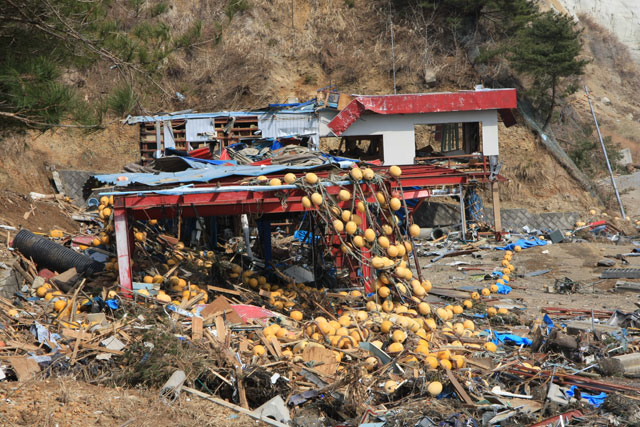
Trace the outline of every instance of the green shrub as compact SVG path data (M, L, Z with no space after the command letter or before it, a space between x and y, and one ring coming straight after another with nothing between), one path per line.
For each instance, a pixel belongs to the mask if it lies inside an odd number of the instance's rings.
M163 14L167 12L169 8L169 4L166 2L160 2L152 7L150 11L150 13L152 17L156 17Z
M250 7L249 0L230 0L225 9L225 13L227 17L231 20L237 13L241 13L247 11Z
M119 116L123 116L133 111L136 105L137 101L135 94L130 85L126 84L116 89L108 96L107 103L109 109Z

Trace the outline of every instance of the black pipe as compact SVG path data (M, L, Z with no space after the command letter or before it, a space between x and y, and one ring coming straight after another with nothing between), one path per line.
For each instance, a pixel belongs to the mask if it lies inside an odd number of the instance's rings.
M97 262L90 258L42 237L36 235L23 228L13 239L13 247L18 250L28 258L32 258L39 268L46 268L61 273L75 267L78 273L84 273L91 275L104 270L104 264Z

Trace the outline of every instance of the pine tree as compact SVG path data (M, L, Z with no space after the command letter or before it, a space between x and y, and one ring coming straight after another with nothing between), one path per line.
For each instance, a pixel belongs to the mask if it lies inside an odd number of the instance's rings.
M520 72L530 77L532 81L528 94L545 119L543 128L547 126L551 120L554 109L559 99L574 92L577 88L571 84L562 89L566 78L583 74L585 66L587 62L578 58L581 50L580 31L572 18L568 16L549 11L539 15L527 25L518 31L509 54L510 62L516 72Z

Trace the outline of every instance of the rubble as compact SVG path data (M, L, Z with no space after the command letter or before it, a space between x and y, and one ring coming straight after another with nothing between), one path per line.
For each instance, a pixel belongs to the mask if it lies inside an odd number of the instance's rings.
M525 316L526 301L503 297L520 288L518 280L543 279L556 294L575 294L586 285L569 277L559 279L551 267L529 271L519 261L523 251L538 251L541 257L550 245L565 245L571 238L547 240L539 232L497 243L479 237L471 226L467 235L451 233L433 238L413 224L400 181L403 171L397 167L373 169L353 166L324 176L313 172L242 178L244 187L302 190L303 213L269 234L270 248L252 230L261 228L253 219L246 222L246 231L212 239L200 216L190 223L170 218L130 220L132 290L123 286L114 210L118 210L118 194L100 196L98 207L73 214L92 218L72 234L54 231L42 237L15 229L10 256L1 269L14 273L0 301L3 328L0 332L0 381L25 383L36 377L73 376L88 383L157 389L167 405L188 394L272 425L361 425L436 425L446 423L545 425L609 419L622 424L638 415L613 413L608 409L640 394L640 388L599 376L637 375L636 313L546 307L532 320ZM71 264L53 262L22 243L23 235L75 256ZM428 280L435 267L457 273L453 288Z

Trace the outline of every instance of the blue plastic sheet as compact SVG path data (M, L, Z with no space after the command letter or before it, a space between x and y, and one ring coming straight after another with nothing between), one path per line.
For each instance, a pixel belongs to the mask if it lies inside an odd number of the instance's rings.
M497 247L496 250L514 250L515 246L519 246L523 249L525 249L537 246L546 246L549 242L545 240L541 240L534 237L528 240L520 239L514 243L509 244L503 247Z
M548 315L549 314L545 314L543 317L543 322L546 324L547 328L547 332L549 333L555 326L554 322L551 319Z
M312 240L313 235L304 230L299 230L294 232L294 238L299 241L307 244L311 243L311 238ZM321 236L315 236L315 240L319 240Z
M114 310L118 309L119 307L119 301L116 299L109 299L105 301L105 302L108 307Z
M597 395L593 395L587 394L580 392L581 398L586 399L589 403L597 408L603 403L607 396L607 394L603 392ZM569 398L575 397L575 390L578 388L574 385L568 390L563 393Z
M533 340L513 334L505 333L504 334L493 331L494 338L493 343L497 345L500 344L512 344L530 346Z
M505 295L510 293L512 290L511 286L498 284L497 283L498 289L497 293Z

